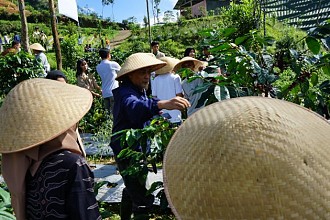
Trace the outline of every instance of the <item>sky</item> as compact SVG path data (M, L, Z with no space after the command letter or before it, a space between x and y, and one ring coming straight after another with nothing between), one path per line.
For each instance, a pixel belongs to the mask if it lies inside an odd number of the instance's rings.
M142 23L144 16L147 16L146 0L114 0L113 9L113 15L112 12L112 5L105 6L103 9L103 18L114 18L115 21L120 22L133 16L137 19L137 22ZM79 7L93 11L97 13L102 17L102 5L101 0L76 0ZM175 3L176 5L177 0L160 0L160 4L159 7L161 12L160 16L162 20L164 12L168 10L173 11L176 16L177 11L173 10ZM154 21L152 10L151 0L149 0L149 6L150 22L153 23Z

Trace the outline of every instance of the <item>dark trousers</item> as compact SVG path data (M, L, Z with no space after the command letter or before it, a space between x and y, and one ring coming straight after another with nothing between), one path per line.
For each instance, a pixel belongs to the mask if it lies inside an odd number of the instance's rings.
M112 113L114 104L114 98L112 97L106 97L108 98L104 98L104 107L108 112L111 116Z
M120 215L122 220L127 220L131 219L131 215L134 214L134 219L149 219L147 216L151 209L154 201L154 195L146 195L147 191L144 185L139 182L138 178L126 175L122 176L125 186L123 190L122 195ZM129 164L127 160L121 160L117 158L116 159L118 170L121 172L127 168Z

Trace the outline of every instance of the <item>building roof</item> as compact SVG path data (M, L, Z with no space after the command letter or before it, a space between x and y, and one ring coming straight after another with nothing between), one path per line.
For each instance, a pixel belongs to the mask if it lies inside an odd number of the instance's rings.
M194 5L203 1L204 0L178 0L175 6L174 5L174 9L179 10L183 8L190 7L192 5Z

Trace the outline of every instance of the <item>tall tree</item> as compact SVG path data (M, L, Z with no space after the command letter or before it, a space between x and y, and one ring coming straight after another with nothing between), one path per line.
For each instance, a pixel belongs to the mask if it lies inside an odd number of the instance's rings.
M145 15L143 19L144 27L147 28L148 24L148 20L146 16Z
M137 22L137 18L134 16L132 16L126 19L130 22L128 23L136 23Z
M158 24L159 22L159 16L160 12L159 5L161 0L154 0L154 8L157 20Z
M25 13L25 5L24 0L18 0L19 10L20 11L21 25L22 29L21 32L22 46L25 51L27 52L31 51L29 49L28 41L29 42L28 34L28 30L27 19Z
M53 0L49 0L49 10L51 17L51 22L53 39L54 39L55 52L57 64L57 68L58 70L62 70L62 59L60 46L58 34L56 22L56 15L55 11L54 2Z
M112 4L112 16L114 21L114 17L113 8L114 0L102 0L102 19L103 17L103 10L106 5L108 5Z
M153 13L154 23L156 23L156 12L154 8L154 0L150 0L151 2L152 11ZM148 5L148 0L146 1L147 3Z

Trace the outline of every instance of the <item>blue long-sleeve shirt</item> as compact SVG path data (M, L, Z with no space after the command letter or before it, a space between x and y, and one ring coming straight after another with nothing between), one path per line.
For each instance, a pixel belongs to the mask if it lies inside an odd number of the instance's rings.
M141 91L129 81L125 81L117 88L113 90L114 103L113 114L114 119L112 132L113 134L119 131L127 129L140 129L144 127L154 115L158 115L160 111L157 105L158 99L151 98L147 98L145 91ZM118 155L122 148L120 145L120 139L116 136L112 136L110 145L115 155Z

